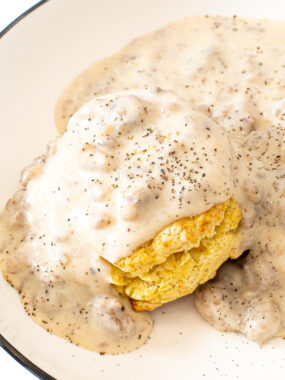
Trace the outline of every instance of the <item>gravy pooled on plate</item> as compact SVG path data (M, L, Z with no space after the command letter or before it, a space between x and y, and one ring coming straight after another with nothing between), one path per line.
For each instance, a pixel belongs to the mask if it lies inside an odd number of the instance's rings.
M241 332L261 344L272 337L285 335L285 269L284 262L285 240L285 154L284 147L285 125L285 23L279 22L213 17L198 17L183 20L135 40L114 56L96 63L75 79L60 98L56 108L56 121L59 129L64 135L48 147L48 151L23 172L20 189L8 203L0 218L0 266L5 277L19 292L26 311L36 322L49 331L85 348L104 353L120 353L134 349L145 342L150 333L152 322L148 314L134 312L126 298L120 297L110 283L110 270L103 258L113 262L132 253L136 247L150 239L165 226L178 219L203 213L215 205L233 198L239 203L243 216L239 231L239 253L250 250L247 258L226 264L220 270L216 279L202 286L196 294L196 305L205 319L219 330Z

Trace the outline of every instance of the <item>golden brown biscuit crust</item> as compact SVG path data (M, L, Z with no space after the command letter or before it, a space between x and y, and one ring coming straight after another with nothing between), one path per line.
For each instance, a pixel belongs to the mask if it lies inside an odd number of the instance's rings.
M238 224L241 218L241 211L236 201L231 199L223 203L216 205L206 212L200 215L179 220L172 223L159 232L154 238L141 246L131 255L116 262L111 269L112 280L120 294L129 297L135 311L152 310L163 304L193 292L199 284L203 283L214 277L218 268L229 258L235 258L239 256L238 243Z

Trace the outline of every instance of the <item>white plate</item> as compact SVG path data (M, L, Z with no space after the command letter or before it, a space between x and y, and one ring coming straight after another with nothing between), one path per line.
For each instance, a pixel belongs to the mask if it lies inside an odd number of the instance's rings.
M48 140L56 135L53 117L54 105L57 97L72 78L94 61L112 53L137 36L160 27L164 24L188 16L202 14L215 14L278 18L285 17L284 0L253 0L249 1L207 0L51 0L39 7L18 23L0 40L1 65L0 76L0 96L1 114L0 137L0 170L2 181L0 189L0 205L4 203L16 188L20 170L35 156L43 151ZM285 378L285 342L278 338L262 348L241 336L217 332L204 322L193 306L191 296L165 306L154 312L155 326L149 342L137 351L119 356L102 356L74 346L59 338L52 336L31 321L25 314L15 291L0 277L0 332L15 347L39 367L56 378L62 380L117 379L195 379L240 379L279 380Z

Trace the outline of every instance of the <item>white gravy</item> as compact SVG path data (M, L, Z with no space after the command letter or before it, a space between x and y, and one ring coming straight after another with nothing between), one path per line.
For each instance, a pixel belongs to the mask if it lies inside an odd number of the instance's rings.
M66 133L49 148L48 152L23 172L22 187L8 203L0 218L0 266L5 277L18 290L27 313L38 323L49 331L83 347L103 353L117 353L129 351L144 343L150 333L152 322L147 314L133 312L127 300L119 297L110 285L109 271L102 257L112 262L131 254L136 247L148 240L163 227L179 218L198 214L232 197L239 202L243 216L240 228L240 252L250 249L248 256L241 261L224 265L215 280L200 288L196 296L196 304L204 318L216 328L227 331L238 331L261 343L272 337L285 335L285 235L285 152L284 147L285 125L285 24L280 22L213 17L199 17L180 21L136 40L114 56L96 63L75 79L60 98L56 108L56 119L59 130L63 133L70 117Z

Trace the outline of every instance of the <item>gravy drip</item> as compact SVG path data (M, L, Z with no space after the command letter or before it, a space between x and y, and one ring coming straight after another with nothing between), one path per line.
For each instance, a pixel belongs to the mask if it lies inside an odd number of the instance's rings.
M250 249L249 255L242 261L224 265L216 280L205 285L197 292L196 304L204 318L215 327L224 331L238 331L261 343L274 336L284 336L285 306L285 236L284 232L285 220L285 153L284 149L285 119L285 23L276 21L215 17L197 17L182 20L135 40L115 55L94 64L73 81L59 99L55 114L58 130L63 131L70 116L90 98L107 93L138 88L151 88L155 86L174 91L225 129L231 145L234 183L233 197L239 202L242 209L243 219L240 229L242 251Z

